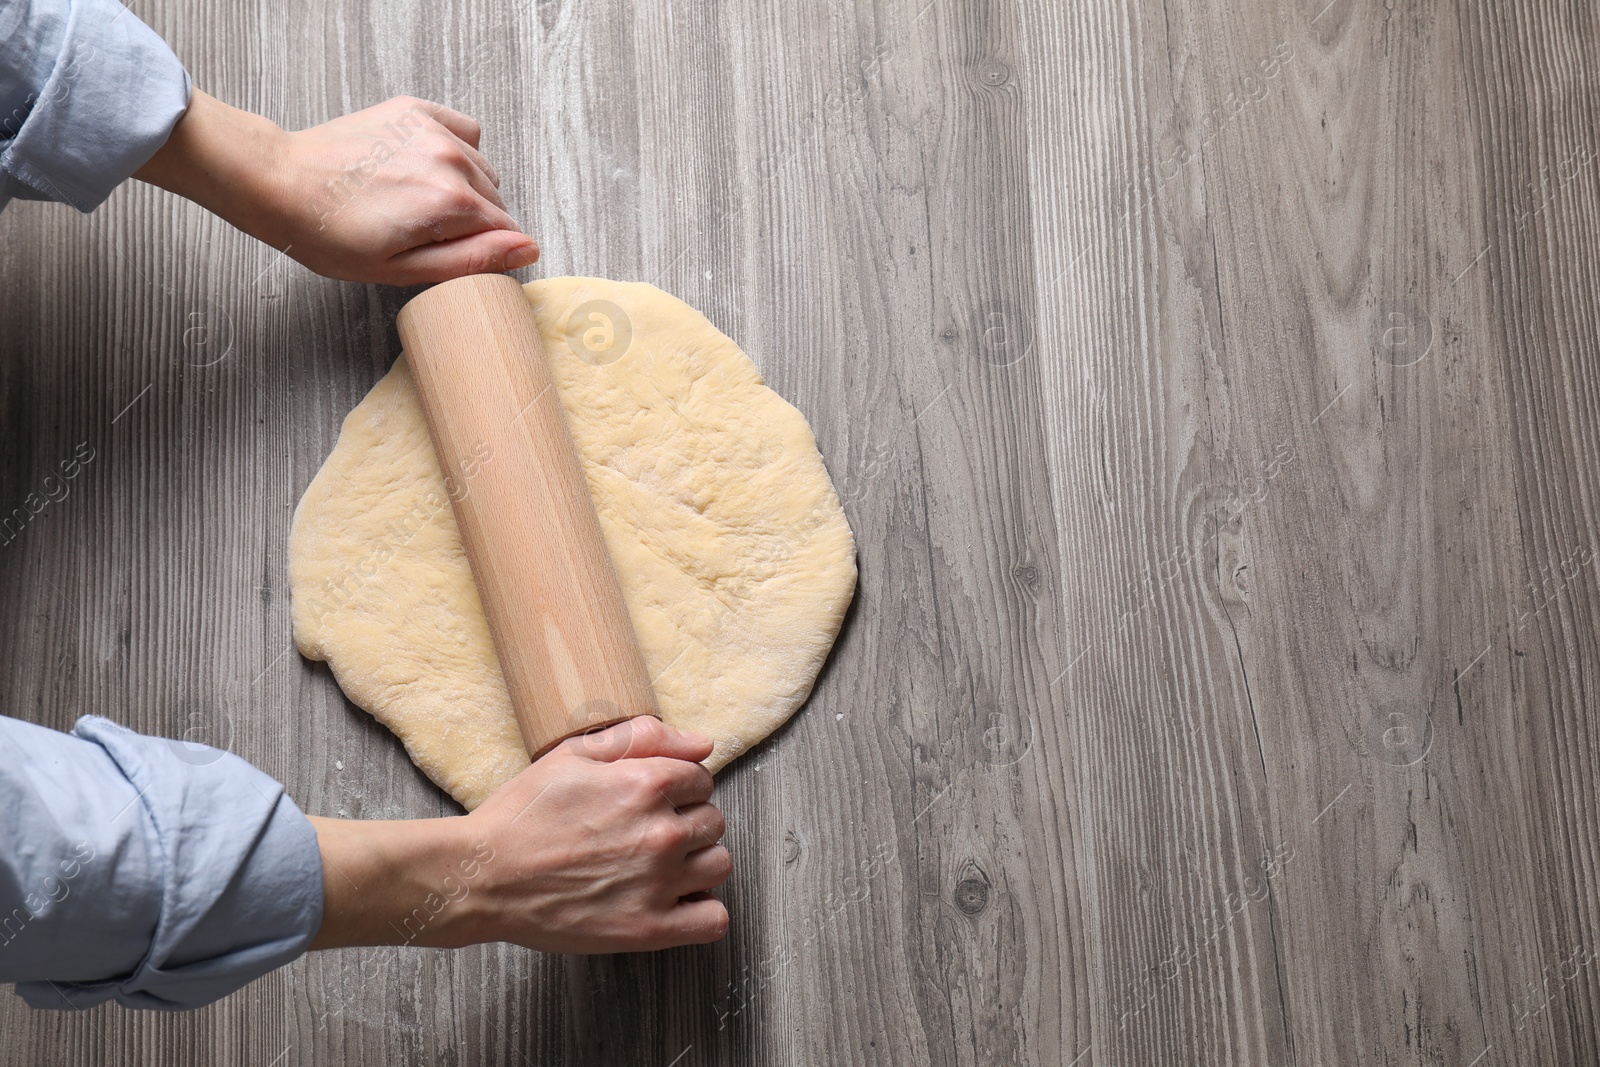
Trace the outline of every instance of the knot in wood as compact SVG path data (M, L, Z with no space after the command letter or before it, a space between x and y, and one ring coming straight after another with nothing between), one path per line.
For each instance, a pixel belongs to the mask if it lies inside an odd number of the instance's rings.
M988 907L991 887L987 880L979 876L970 876L963 879L956 884L954 892L954 902L959 911L968 916L977 916Z

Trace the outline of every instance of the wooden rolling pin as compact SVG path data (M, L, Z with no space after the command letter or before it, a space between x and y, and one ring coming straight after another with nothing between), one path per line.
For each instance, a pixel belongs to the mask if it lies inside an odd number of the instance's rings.
M476 275L442 283L411 299L398 314L398 329L417 386L512 703L529 755L535 760L565 738L640 715L659 715L656 699L550 369L535 317L519 283L507 275Z

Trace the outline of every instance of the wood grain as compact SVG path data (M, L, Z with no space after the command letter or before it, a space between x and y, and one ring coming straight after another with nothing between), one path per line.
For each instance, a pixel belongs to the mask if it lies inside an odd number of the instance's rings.
M560 958L513 950L320 952L199 1013L49 1015L0 997L1 1063L326 1064L1574 1064L1600 1061L1600 718L1600 382L1595 264L1600 257L1600 23L1592 6L1543 0L1487 4L1145 0L678 5L472 0L381 11L346 1L226 7L162 0L135 5L213 94L299 127L404 92L441 100L480 118L510 207L546 249L539 271L652 281L705 311L811 419L860 541L861 592L813 701L783 733L730 768L718 787L738 871L725 891L735 926L720 945L648 956ZM290 512L352 407L395 357L394 314L410 293L323 281L168 195L130 185L92 216L24 203L0 213L1 516L81 444L93 451L67 495L0 547L0 657L12 714L64 728L81 712L225 745L281 778L308 812L369 818L453 810L326 673L291 653L284 559Z

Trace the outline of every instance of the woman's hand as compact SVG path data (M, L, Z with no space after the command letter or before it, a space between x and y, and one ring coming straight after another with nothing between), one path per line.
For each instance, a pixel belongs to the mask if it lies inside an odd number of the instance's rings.
M725 828L723 817L710 802L712 776L698 763L711 753L712 743L645 716L563 743L508 783L468 816L408 822L369 822L313 818L324 860L325 920L313 948L406 944L451 947L502 940L545 951L577 953L640 951L719 940L728 928L728 912L710 893L730 876L732 859L719 843Z
M337 279L404 285L438 281L469 274L513 270L536 261L540 251L507 212L498 192L499 175L478 149L480 128L471 118L437 104L403 96L299 132L286 132L269 120L229 106L197 90L166 144L135 176L183 195L317 272Z

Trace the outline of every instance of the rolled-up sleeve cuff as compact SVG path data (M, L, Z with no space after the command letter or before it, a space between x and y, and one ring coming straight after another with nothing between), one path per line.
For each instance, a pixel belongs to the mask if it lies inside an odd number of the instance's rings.
M117 886L119 893L146 894L156 919L149 949L132 973L96 981L39 981L18 983L17 992L35 1008L86 1008L112 999L130 1008L191 1009L218 999L306 952L320 927L323 907L322 866L314 828L278 782L235 756L214 748L140 735L99 717L84 717L71 734L101 747L135 790L152 861L148 883Z
M0 205L6 197L61 201L87 213L104 201L115 187L145 164L164 143L187 108L191 91L190 77L165 42L116 0L69 0L63 24L47 16L33 29L58 49L45 83L33 94L25 121L0 154L0 169L8 180L0 181Z

